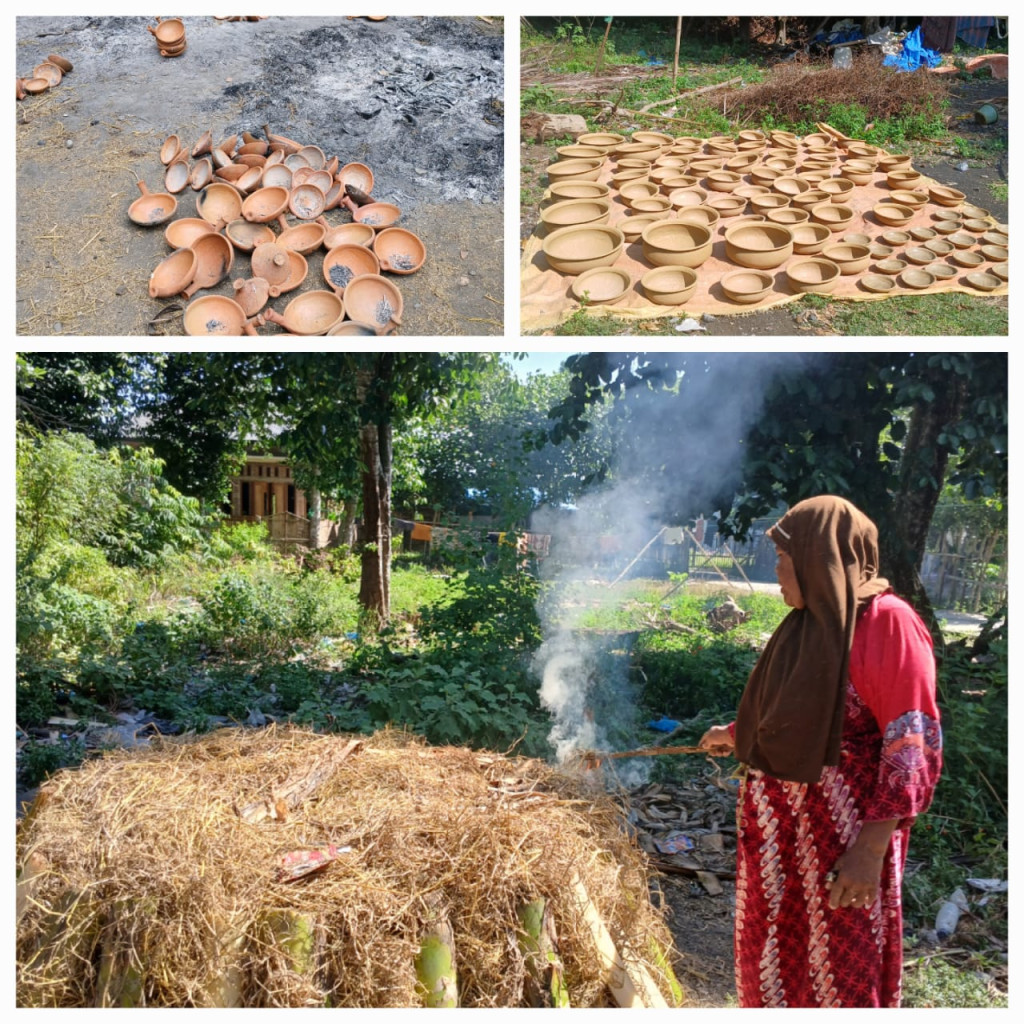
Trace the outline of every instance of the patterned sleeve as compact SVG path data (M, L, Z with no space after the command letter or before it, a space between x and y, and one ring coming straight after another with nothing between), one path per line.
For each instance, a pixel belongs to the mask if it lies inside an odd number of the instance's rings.
M851 682L875 718L882 735L878 777L874 795L864 809L865 821L899 819L899 827L907 826L929 807L942 766L942 737L935 692L935 664L930 634L910 605L888 593L875 599L858 622L850 663Z

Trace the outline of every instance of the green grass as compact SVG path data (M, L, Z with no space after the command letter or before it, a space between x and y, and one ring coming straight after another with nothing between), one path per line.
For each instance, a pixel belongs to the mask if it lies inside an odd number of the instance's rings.
M988 185L988 189L995 198L1002 202L1008 202L1008 182L993 182Z
M1006 335L1008 331L1008 304L1003 300L976 297L958 293L944 293L926 296L895 296L883 302L861 302L837 303L832 306L832 325L836 333L849 336L887 335L892 336L973 336Z

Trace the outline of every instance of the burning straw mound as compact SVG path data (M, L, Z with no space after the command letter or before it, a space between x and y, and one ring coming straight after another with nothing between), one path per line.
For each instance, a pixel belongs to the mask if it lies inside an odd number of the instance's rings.
M431 748L404 734L387 732L362 740L275 728L262 732L228 730L194 741L161 740L148 749L114 753L50 780L21 824L18 839L17 1004L29 1006L413 1006L442 1001L456 990L443 963L447 948L454 948L458 1001L465 1006L509 1006L570 1001L573 1006L681 1000L668 961L670 935L649 901L643 857L624 833L612 799L586 792L579 777L537 761L455 748Z

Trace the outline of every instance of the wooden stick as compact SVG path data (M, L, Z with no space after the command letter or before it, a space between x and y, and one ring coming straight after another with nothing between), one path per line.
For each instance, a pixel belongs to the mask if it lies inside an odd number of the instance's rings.
M603 62L606 45L613 18L609 16L606 23L606 28L602 42L595 69L595 75L599 73Z
M673 92L677 86L677 82L679 63L679 57L681 37L682 16L677 16L674 62L673 77Z
M668 527L662 527L654 537L646 544L632 561L625 567L617 578L609 584L609 587L616 585L644 554L648 549L665 531Z
M681 94L665 99L647 104L641 108L640 113L645 113L655 107L671 103L683 99L714 91L718 89L730 87L738 83L742 83L742 77L736 77L724 82L715 84L687 91Z

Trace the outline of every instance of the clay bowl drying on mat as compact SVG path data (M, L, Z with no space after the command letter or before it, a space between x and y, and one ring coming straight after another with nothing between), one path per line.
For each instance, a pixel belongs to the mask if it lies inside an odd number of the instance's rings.
M944 186L931 186L928 190L928 195L932 202L945 207L958 207L964 202L966 197L964 193L956 189Z
M171 163L183 149L181 141L178 135L171 135L164 141L159 152L159 158L164 165L170 165Z
M947 263L941 262L936 262L928 265L928 272L933 275L936 279L947 279L956 276L958 272L956 268Z
M871 246L871 238L868 234L854 232L846 234L842 237L841 241L847 243L867 246Z
M644 258L653 266L684 266L694 268L699 267L712 253L712 233L710 228L695 224L687 224L674 219L650 225L642 231L641 238Z
M935 282L935 277L925 269L916 267L910 267L899 275L898 280L903 286L914 289L922 289L928 287Z
M935 238L937 234L934 229L926 226L916 226L908 229L910 235L913 240L919 242L927 241Z
M727 171L733 171L742 173L746 173L750 167L755 166L759 159L759 154L755 152L740 153L727 159L723 169Z
M922 175L916 171L908 169L892 171L886 174L886 182L891 189L915 189L922 179Z
M557 158L556 162L561 161L580 159L603 159L607 150L603 148L593 147L578 144L559 147L556 150Z
M387 272L404 275L414 273L422 267L426 254L425 246L421 239L411 231L399 228L390 228L382 231L377 235L373 243L373 250L380 262L381 269Z
M827 203L831 201L829 194L819 189L812 189L812 190L792 196L791 205L799 209L810 211L813 207L822 203Z
M643 230L649 225L668 218L662 215L645 214L627 217L616 225L623 235L626 243L630 244L639 241Z
M979 267L985 262L985 258L980 253L968 250L955 250L949 254L949 258L959 265L966 268L973 269Z
M895 227L907 224L914 217L915 209L892 202L880 202L873 206L872 212L876 220L881 224L888 227Z
M380 229L394 225L401 218L401 209L395 205L383 202L369 204L352 211L353 219L357 222L369 225L376 229Z
M742 183L742 176L735 171L721 170L709 172L706 177L709 188L714 191L723 192L730 192Z
M648 213L663 213L670 214L673 208L671 202L667 197L661 196L653 196L634 200L630 205L637 214Z
M597 132L593 133L585 133L577 138L577 144L603 148L607 151L613 147L621 144L625 141L625 137L617 133L605 132Z
M236 279L231 283L235 291L235 299L242 308L246 316L251 317L256 315L264 307L270 296L270 285L265 279L258 277L247 279Z
M843 201L849 197L853 191L855 186L853 182L841 177L831 177L821 181L818 186L819 190L825 192L830 196L833 203L838 203Z
M956 249L951 243L944 239L938 238L929 240L924 243L923 247L933 252L939 256L944 256Z
M623 246L625 238L619 229L605 225L577 226L558 229L547 236L541 244L550 267L562 273L576 275L595 267L613 265Z
M865 143L851 142L847 142L844 147L847 154L852 158L868 162L875 166L881 156L881 151L876 147Z
M726 254L730 261L744 267L761 270L774 268L785 262L793 253L793 231L800 229L777 224L765 223L727 227L725 232Z
M996 275L985 272L973 272L966 275L966 280L974 289L982 291L989 292L1001 286L1003 282Z
M326 230L322 245L328 250L342 244L357 244L365 246L372 246L376 233L371 226L355 223L342 224L332 228L322 216L318 221Z
M668 198L673 209L679 210L691 207L700 206L704 204L707 198L707 193L702 189L694 188L686 188L676 189L669 193Z
M601 267L587 271L580 275L572 282L571 289L573 295L579 302L598 303L613 303L624 297L630 291L632 280L627 270L615 267Z
M887 174L894 171L901 170L905 170L911 168L912 158L909 154L898 154L894 155L883 155L878 158L877 165L880 170Z
M648 171L643 169L629 169L625 170L620 170L611 177L610 182L612 187L617 189L630 182L637 181L644 181L648 180Z
M148 290L151 298L167 297L181 293L191 283L196 272L198 259L195 251L191 248L181 248L176 250L158 264L150 276Z
M722 218L730 218L742 214L746 207L748 201L740 196L722 194L707 200L705 205L709 208L717 210Z
M217 335L226 336L255 335L255 331L249 323L243 309L234 299L218 295L209 295L194 300L186 307L183 319L183 326L186 334L190 336L204 336Z
M679 222L704 226L712 229L719 223L721 216L720 211L708 206L702 205L694 207L686 207L678 211L673 219Z
M811 258L792 262L786 269L787 282L792 290L801 294L813 292L823 294L834 290L840 278L840 267L829 259L821 258Z
M859 273L867 267L871 258L868 246L848 243L826 245L822 251L822 256L838 266L842 275L849 275Z
M201 191L197 196L197 211L201 217L215 226L218 230L232 221L240 218L242 214L242 196L234 187L224 182L214 182Z
M699 189L698 183L699 179L695 175L685 174L676 174L669 177L664 177L659 182L661 194L670 195L674 191L682 189Z
M984 233L988 233L989 225L988 221L975 218L968 218L962 220L958 219L949 221L941 221L944 223L952 223L956 224L964 230L980 234L984 237Z
M191 171L186 159L173 161L167 168L164 179L165 188L170 193L179 193L189 184Z
M831 237L831 233L825 225L809 223L790 225L794 253L804 255L820 253Z
M858 282L860 287L870 292L881 294L888 293L894 289L896 283L893 277L876 274L865 274Z
M972 204L964 204L959 211L962 216L969 218L976 218L983 219L991 216L990 210L978 207Z
M875 175L875 171L873 167L865 162L856 162L850 161L842 166L842 176L856 185L860 186L868 184L872 181Z
M597 200L581 199L579 200L567 200L555 204L541 211L540 218L543 224L550 230L573 225L578 225L607 223L611 210L610 200Z
M936 233L940 235L948 236L961 231L965 227L967 222L962 222L959 220L936 220L933 225Z
M771 190L768 186L747 184L739 186L734 190L733 195L749 199L755 196L770 194Z
M283 213L278 218L278 222L282 230L277 239L278 244L290 250L304 254L308 254L317 248L323 243L326 233L325 227L322 223L316 222L305 223L298 225L291 225Z
M595 182L575 180L570 180L550 185L549 194L555 202L576 199L602 199L608 197L610 193L610 186Z
M661 305L681 305L690 299L697 287L698 275L692 267L658 267L645 273L640 280L641 289L651 302Z
M357 322L371 325L378 335L391 334L400 326L403 303L401 292L389 281L379 275L362 275L353 279L346 288L346 306L349 318Z
M815 205L810 211L812 220L825 225L833 232L838 232L844 230L854 221L855 211L849 206L829 202Z
M785 171L778 169L765 166L755 166L750 169L749 174L751 183L760 185L771 186L777 178L784 176Z
M215 286L230 272L234 258L234 249L226 237L218 233L211 233L199 236L191 247L197 256L197 264L192 282L183 290L183 294L190 297L198 290Z
M596 181L600 174L603 161L599 159L591 160L575 160L559 161L545 168L549 183L553 184L561 181L574 180L587 180Z
M870 242L868 247L872 258L883 259L890 257L894 251L893 247L882 243ZM844 241L849 241L850 239L844 237Z
M785 196L791 200L795 196L810 191L812 187L810 183L801 177L790 175L784 175L775 179L772 183L771 188L774 193Z
M650 131L637 131L632 133L631 138L633 142L650 144L659 146L671 144L674 140L674 137L665 133Z
M777 156L769 156L763 160L763 167L770 168L779 171L788 176L793 175L796 169L797 164L796 160L789 157Z
M326 201L324 192L312 184L303 184L292 188L288 195L287 205L293 214L303 220L313 220L323 213ZM360 209L364 211L370 209L374 206L382 206L388 204L371 204Z
M1007 232L992 229L994 230L987 230L982 234L981 238L984 243L1004 246L1008 246L1009 242L1009 237Z
M302 336L313 336L324 335L333 326L342 320L345 314L345 308L342 298L332 291L322 290L314 290L299 295L288 303L283 313L279 314L272 309L268 309L261 315L264 321L284 327L289 333Z
M637 181L624 184L619 191L619 195L627 205L631 206L634 199L650 198L659 194L659 186L652 181Z
M789 206L791 201L789 197L783 194L769 193L770 194L750 197L749 202L751 209L758 213L766 215L769 211L785 208Z
M130 206L128 212L129 219L135 223L144 226L156 226L164 223L173 216L177 208L177 200L171 195L167 193L150 193L144 182L138 180L137 184L142 194L141 198L135 200Z
M928 196L924 192L905 189L897 189L891 191L890 195L887 197L890 202L916 210L925 205L928 201Z
M936 258L936 254L932 251L922 246L914 246L905 250L902 258L915 265L924 266L930 263Z
M1008 282L1008 261L995 264L990 268L990 272L999 278L1002 282Z
M781 209L769 210L765 216L768 221L775 223L792 226L808 222L810 218L810 213L806 210L790 207L786 207Z
M773 287L774 279L772 275L764 271L756 270L743 270L727 273L722 277L720 282L722 290L731 301L743 304L751 304L759 302L766 297Z
M965 249L975 245L977 241L976 237L964 232L955 232L945 237L958 249Z
M884 231L882 235L882 240L886 243L893 246L898 246L903 245L911 241L911 237L908 232L899 230Z
M989 261L998 263L1008 260L1008 248L1004 246L987 244L981 246L979 251Z
M255 223L267 223L279 217L288 206L290 192L282 187L272 186L260 188L246 197L240 207L241 216L246 220Z
M165 229L165 238L172 249L189 248L197 238L204 234L214 233L216 229L208 222L199 218L180 218L169 223Z
M325 255L322 268L323 276L328 286L341 295L350 281L361 275L380 273L381 267L378 257L372 250L364 246L355 244L344 244L333 249Z
M894 258L889 258L881 260L875 264L875 269L881 273L894 276L906 269L908 265L906 261Z

